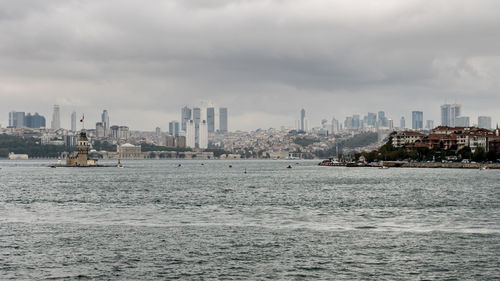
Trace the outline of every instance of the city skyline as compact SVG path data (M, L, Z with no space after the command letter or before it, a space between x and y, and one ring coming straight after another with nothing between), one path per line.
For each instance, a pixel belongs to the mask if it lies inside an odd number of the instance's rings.
M123 120L132 128L153 131L158 125L165 129L169 123L158 124L157 120L178 120L178 108L193 101L213 100L231 109L231 130L247 130L282 126L294 126L298 108L306 109L310 128L322 120L379 110L387 112L397 121L402 115L410 123L412 111L423 111L426 119L440 121L439 105L451 103L468 104L463 114L474 120L480 115L491 116L493 125L500 122L500 114L497 109L500 102L500 54L498 30L500 2L483 0L446 2L396 1L367 2L363 1L229 1L219 0L204 4L173 0L168 3L153 0L147 5L138 1L117 4L111 1L87 2L57 1L43 2L20 1L4 3L0 35L4 38L0 58L0 98L1 125L6 127L8 111L38 112L47 117L51 116L51 105L61 105L61 126L68 126L68 116L72 110L86 113L92 123L100 121L97 116L103 108L108 109L116 120Z

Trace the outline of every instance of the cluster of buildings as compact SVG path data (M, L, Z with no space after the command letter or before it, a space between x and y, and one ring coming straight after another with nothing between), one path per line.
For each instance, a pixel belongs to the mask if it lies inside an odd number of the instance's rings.
M439 126L430 131L428 134L415 131L403 131L393 135L392 138L392 142L393 146L398 148L405 147L409 150L414 150L419 148L438 149L454 149L459 150L469 146L472 152L475 152L478 147L482 147L486 152L490 151L498 151L500 148L500 131L498 128L495 130L490 130L482 128L472 127L461 127Z

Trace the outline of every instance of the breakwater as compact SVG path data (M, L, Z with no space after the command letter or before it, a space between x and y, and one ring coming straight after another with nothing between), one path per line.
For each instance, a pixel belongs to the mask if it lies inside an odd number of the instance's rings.
M391 167L414 168L449 168L472 169L479 169L483 168L490 169L500 169L500 163L469 163L453 162L449 163L433 162L424 162L426 163L418 162L412 162L390 161L384 161L384 166Z

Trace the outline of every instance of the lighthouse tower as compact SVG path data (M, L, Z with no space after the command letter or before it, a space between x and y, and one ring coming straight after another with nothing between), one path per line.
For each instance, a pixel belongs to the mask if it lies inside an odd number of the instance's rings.
M88 139L86 133L86 132L83 128L80 133L80 136L78 142L78 154L76 162L76 166L87 166L88 164L88 157L89 147Z

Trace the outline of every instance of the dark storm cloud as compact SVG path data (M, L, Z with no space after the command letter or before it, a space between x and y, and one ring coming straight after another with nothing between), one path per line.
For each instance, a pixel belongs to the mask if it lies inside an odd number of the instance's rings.
M479 114L491 115L498 121L500 54L500 1L340 1L310 0L274 1L269 0L239 1L76 1L0 1L0 96L10 102L0 105L5 120L9 110L43 111L48 114L52 103L59 103L68 110L84 111L96 115L103 108L109 108L114 123L120 121L136 128L151 129L158 125L164 127L169 119L177 119L181 105L207 100L230 108L233 129L291 125L301 107L306 107L313 125L321 118L342 117L347 114L386 110L395 120L415 109L425 110L425 118L438 119L439 105L446 100L462 102L465 113L474 118Z

